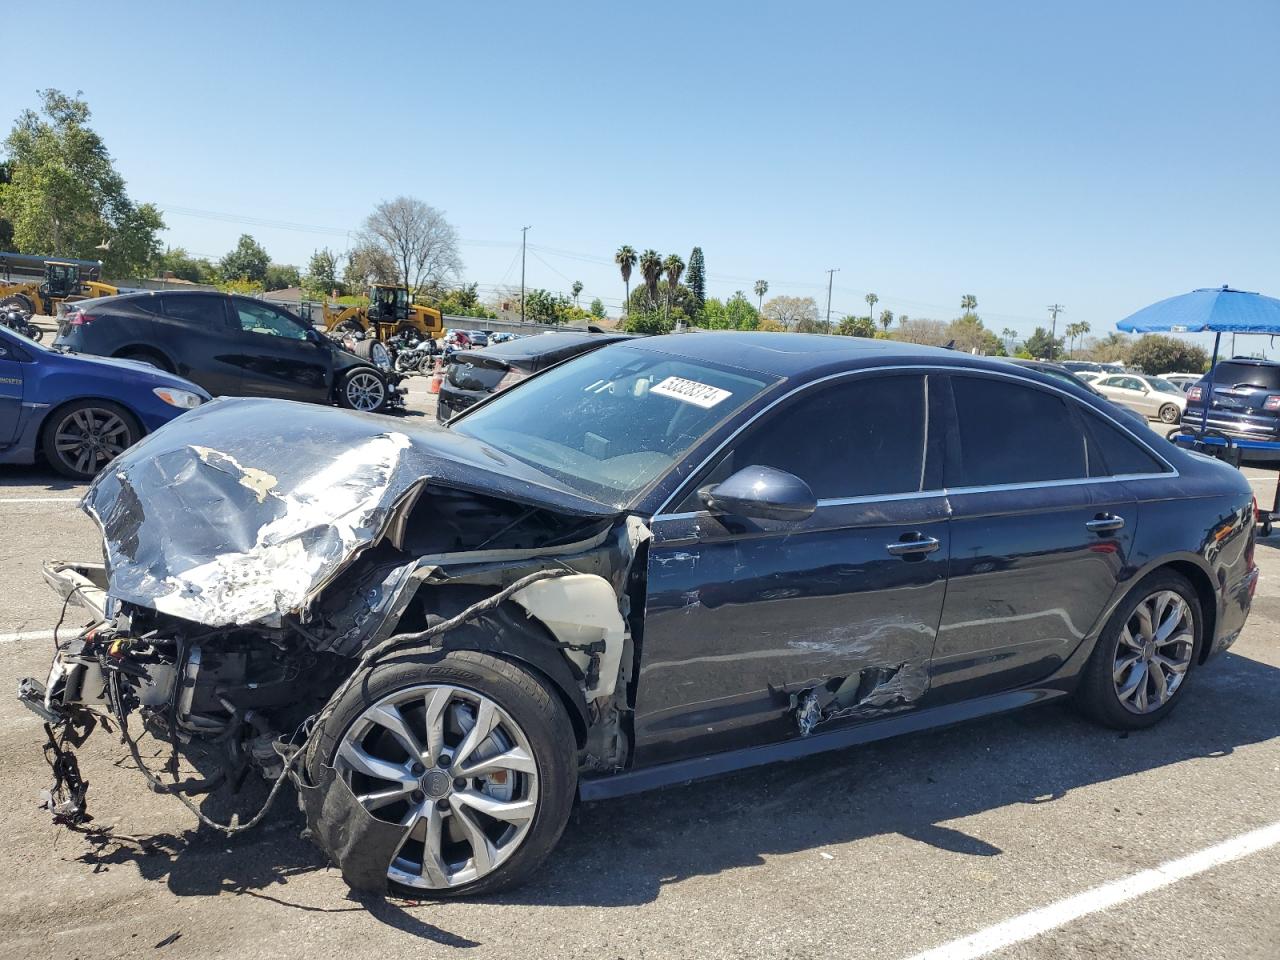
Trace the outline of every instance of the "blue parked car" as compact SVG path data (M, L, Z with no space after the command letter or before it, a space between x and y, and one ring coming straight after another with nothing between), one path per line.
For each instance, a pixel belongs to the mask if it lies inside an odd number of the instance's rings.
M105 464L141 438L184 412L212 398L200 386L141 362L58 353L0 325L0 463L31 464L41 455L60 473L79 480L93 478Z

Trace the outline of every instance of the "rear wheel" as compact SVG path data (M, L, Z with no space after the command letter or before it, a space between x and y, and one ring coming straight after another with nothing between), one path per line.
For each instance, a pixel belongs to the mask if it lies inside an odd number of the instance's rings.
M320 780L320 762L333 766L365 808L376 818L403 827L403 835L386 869L393 891L410 897L485 894L520 883L537 868L556 843L567 821L576 785L575 742L572 726L556 695L531 673L505 660L473 651L403 653L378 664L340 699L308 760L312 782Z
M140 438L141 431L134 417L122 407L109 401L87 400L71 404L55 412L45 427L42 442L43 451L51 466L60 473L78 480L91 479L108 463Z
M170 373L174 372L171 366L159 355L147 351L133 350L118 354L119 358L142 363Z
M1158 412L1159 419L1166 424L1175 424L1179 422L1180 418L1180 412L1176 404L1169 403L1161 406Z
M1154 725L1171 710L1180 698L1202 642L1202 612L1196 591L1184 577L1172 571L1157 571L1140 582L1112 615L1098 640L1076 695L1082 708L1099 722L1120 729L1141 729Z
M374 369L361 367L349 372L339 386L339 403L347 408L366 412L379 412L386 407L389 393L385 378Z
M16 310L29 317L36 313L34 302L29 297L24 294L12 294L0 300L0 311Z

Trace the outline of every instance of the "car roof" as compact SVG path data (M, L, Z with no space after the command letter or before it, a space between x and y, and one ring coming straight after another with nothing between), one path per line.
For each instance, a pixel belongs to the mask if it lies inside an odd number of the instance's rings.
M582 344L597 343L601 345L621 340L635 339L634 335L626 334L596 334L587 332L567 331L548 332L499 343L484 349L484 356L507 360L516 360L532 358Z

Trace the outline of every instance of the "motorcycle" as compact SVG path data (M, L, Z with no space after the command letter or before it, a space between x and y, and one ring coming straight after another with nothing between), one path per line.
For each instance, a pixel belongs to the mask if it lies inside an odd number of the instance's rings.
M11 308L0 310L0 324L1 324L34 341L40 341L44 335L44 330L29 322L29 317L21 311Z
M413 338L398 343L393 353L395 371L407 375L418 373L429 373L433 367L434 359L439 351L434 340Z

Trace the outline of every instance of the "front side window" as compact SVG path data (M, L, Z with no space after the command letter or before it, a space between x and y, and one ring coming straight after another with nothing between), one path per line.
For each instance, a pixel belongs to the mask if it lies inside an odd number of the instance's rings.
M449 427L538 469L584 495L616 506L625 506L673 466L712 429L775 381L771 376L617 344L571 360L498 395Z
M958 424L959 461L957 478L947 477L947 487L983 486L1085 478L1089 476L1086 437L1064 398L1046 390L992 378L953 376L951 381Z
M841 383L804 389L795 400L775 406L736 443L704 483L718 483L745 466L768 466L794 474L806 482L818 500L890 495L917 492L925 489L928 401L924 375L856 376Z
M306 340L307 332L301 325L284 314L264 305L252 302L236 300L233 304L238 317L241 329L245 332L297 340Z

